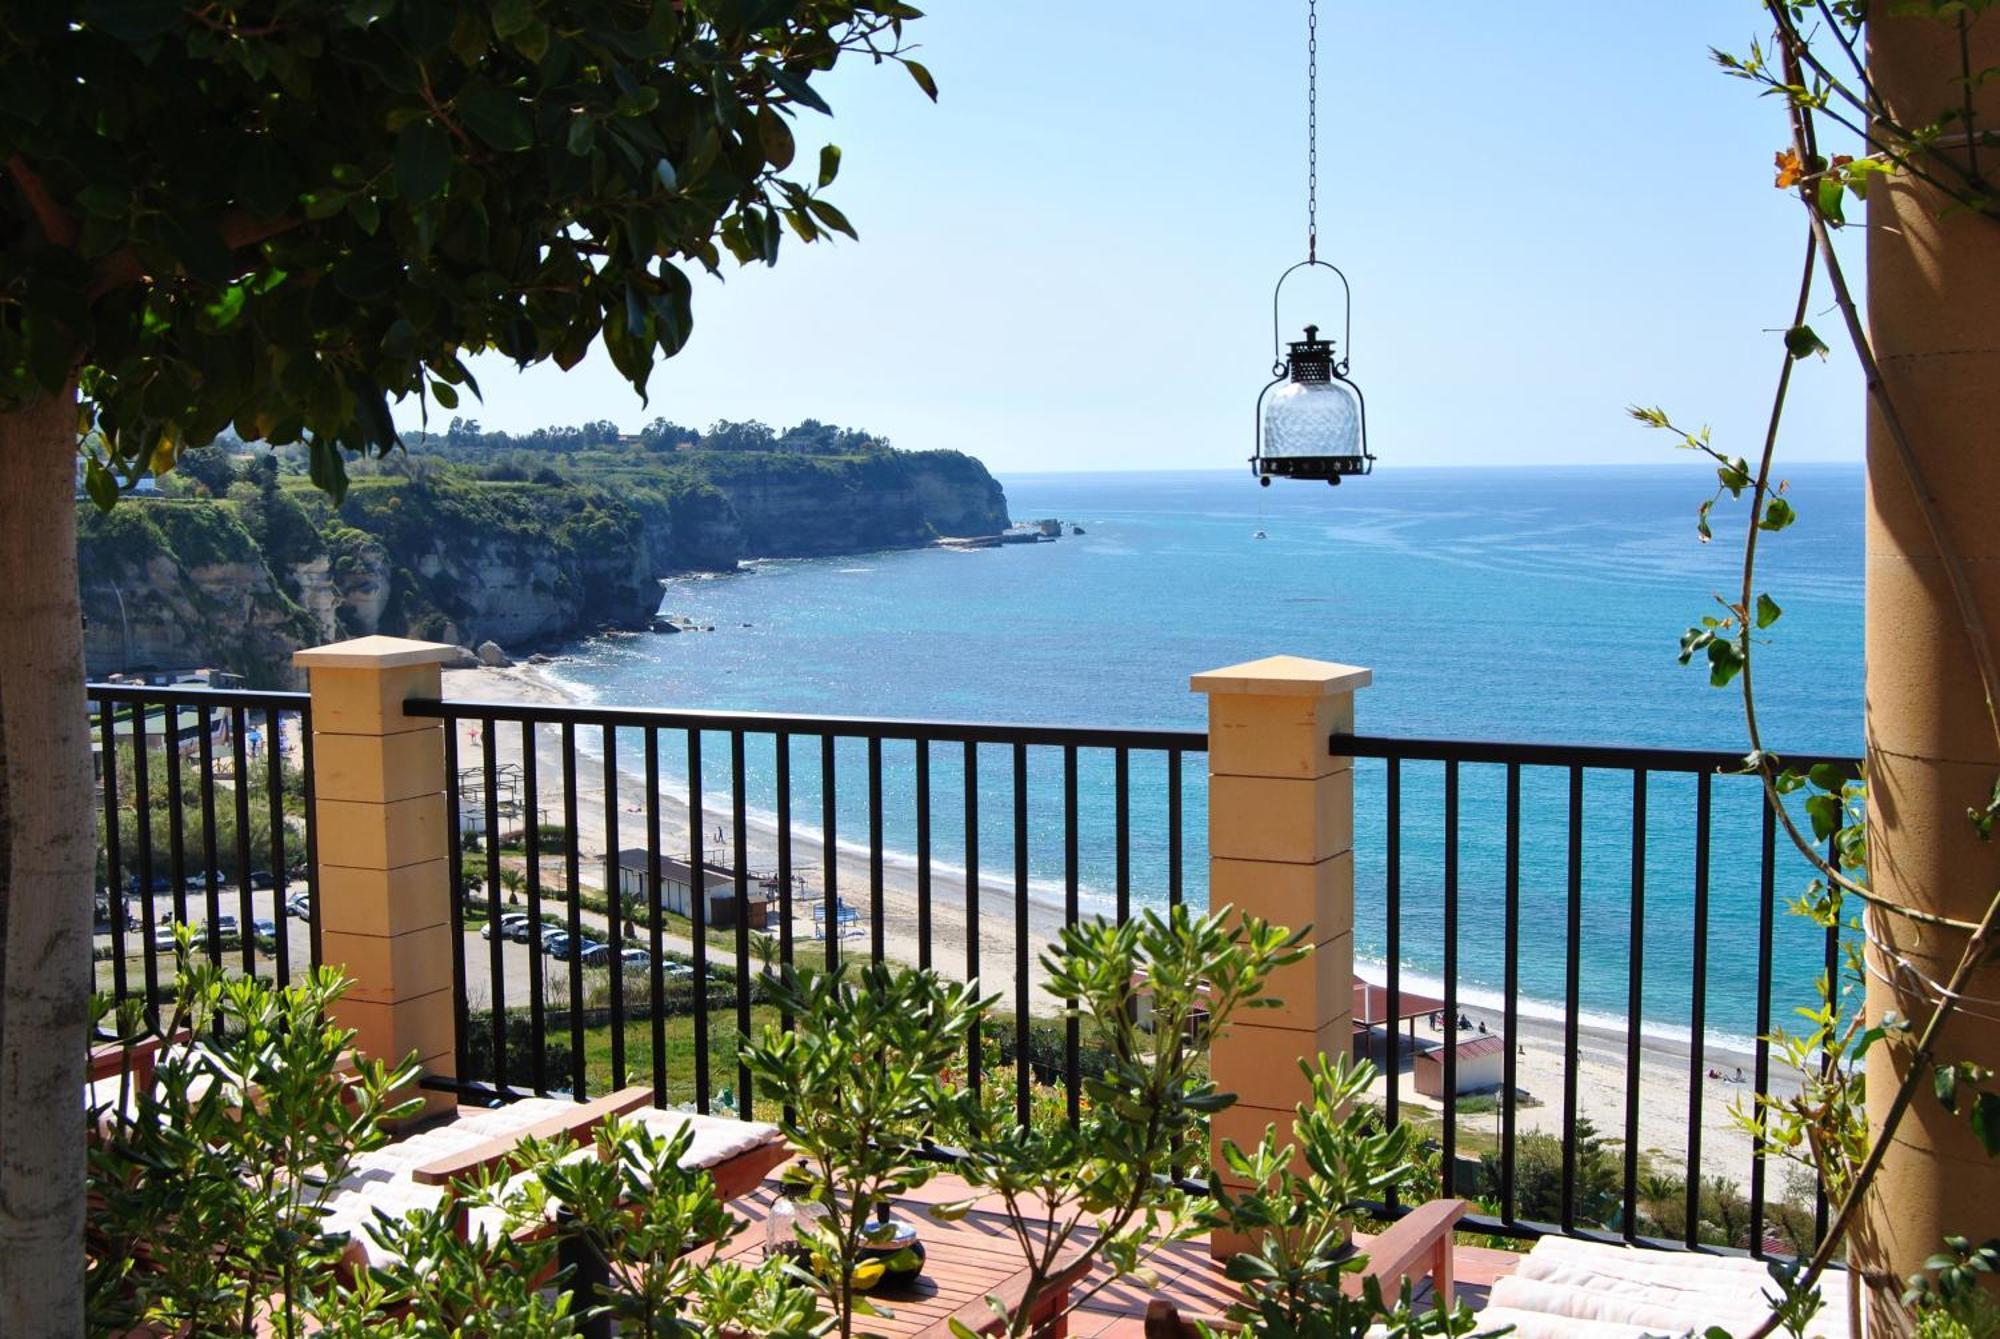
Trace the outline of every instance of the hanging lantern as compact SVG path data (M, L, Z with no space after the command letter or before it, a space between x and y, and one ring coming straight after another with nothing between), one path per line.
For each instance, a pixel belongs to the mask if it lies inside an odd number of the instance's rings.
M1337 485L1344 476L1370 473L1374 459L1368 448L1364 397L1347 375L1351 345L1351 293L1344 273L1316 256L1316 0L1308 0L1308 257L1281 273L1273 294L1273 378L1258 396L1252 470L1261 485L1268 486L1273 477L1318 480ZM1341 280L1344 311L1341 344L1319 338L1319 325L1306 324L1303 339L1290 342L1280 355L1279 302L1286 279L1301 269L1325 269Z

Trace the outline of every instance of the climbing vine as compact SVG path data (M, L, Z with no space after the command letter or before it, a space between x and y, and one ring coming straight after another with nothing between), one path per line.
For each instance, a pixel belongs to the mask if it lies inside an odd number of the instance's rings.
M1704 663L1713 685L1740 693L1749 748L1742 770L1760 776L1774 817L1814 872L1792 909L1823 927L1848 930L1839 970L1822 978L1803 1031L1776 1033L1771 1041L1802 1075L1798 1093L1785 1097L1762 1095L1737 1115L1766 1149L1811 1165L1838 1211L1810 1259L1777 1273L1783 1297L1751 1339L1802 1326L1816 1304L1812 1288L1842 1249L1898 1126L1926 1083L1946 1109L1964 1115L1989 1155L2000 1156L2000 1094L1982 1086L1994 1076L1981 1065L1934 1054L1943 1025L1961 1008L1972 972L1988 958L2000 913L1999 895L1975 923L1943 916L1881 896L1870 886L1866 779L1827 765L1796 770L1765 746L1756 708L1757 647L1780 625L1784 608L1758 581L1759 546L1790 528L1798 514L1773 466L1795 369L1830 350L1809 321L1816 285L1822 278L1863 372L1871 407L1924 518L1980 676L1988 723L2000 740L2000 681L1990 637L1857 307L1834 237L1850 224L1846 210L1892 179L1905 176L1937 190L1949 212L1969 212L2000 225L2000 203L1984 170L2000 158L2000 136L1980 125L1974 96L2000 69L1974 67L1971 34L1996 0L1917 0L1871 6L1877 16L1939 23L1955 38L1960 62L1931 119L1912 125L1884 102L1868 72L1863 39L1872 8L1865 0L1763 0L1772 35L1743 53L1713 52L1718 68L1781 102L1787 113L1786 138L1775 154L1775 187L1796 194L1805 215L1799 285L1782 349L1763 440L1754 457L1730 453L1705 428L1685 429L1660 407L1634 407L1631 415L1713 461L1718 486L1699 506L1695 527L1702 543L1713 539L1710 517L1717 504L1747 503L1739 584L1680 638L1680 661ZM1903 1301L1972 1333L1988 1333L1995 1315L1971 1280L2000 1264L2000 1242L1979 1247L1954 1236L1910 1284ZM1963 935L1958 961L1946 980L1930 979L1897 953L1884 928L1895 917ZM1881 1045L1906 1049L1905 1074L1878 1128L1871 1133L1865 1111L1865 1057ZM1921 987L1928 1013L1920 1019L1886 1013L1870 1026L1858 1004L1871 970ZM2000 778L1989 797L1966 814L1979 840L1988 840L2000 812ZM1859 1334L1859 1270L1850 1270L1850 1331ZM1852 140L1859 153L1828 153L1820 147L1823 134Z

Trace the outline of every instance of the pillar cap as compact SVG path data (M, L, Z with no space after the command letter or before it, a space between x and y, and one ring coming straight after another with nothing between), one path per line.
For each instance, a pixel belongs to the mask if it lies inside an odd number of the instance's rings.
M1364 668L1289 655L1277 655L1191 676L1190 689L1196 693L1299 697L1319 697L1351 692L1371 684L1373 671Z
M453 661L461 655L461 649L455 646L382 635L374 635L294 652L293 663L302 668L387 669Z

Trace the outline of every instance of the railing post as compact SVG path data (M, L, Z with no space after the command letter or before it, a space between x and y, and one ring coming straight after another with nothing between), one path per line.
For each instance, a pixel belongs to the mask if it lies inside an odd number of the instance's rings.
M443 722L404 715L403 701L441 694L441 664L459 654L453 647L392 637L373 636L297 652L293 663L308 670L312 705L315 799L323 961L353 979L335 1014L340 1025L356 1030L360 1053L389 1064L414 1055L426 1076L456 1077ZM426 1092L424 1114L453 1105L451 1095Z
M1280 973L1269 991L1284 1004L1241 1017L1216 1039L1210 1058L1213 1080L1239 1102L1211 1121L1211 1173L1233 1184L1218 1155L1224 1138L1253 1147L1269 1124L1289 1132L1296 1106L1310 1094L1298 1060L1347 1053L1351 1047L1353 886L1353 760L1330 753L1330 736L1353 730L1353 693L1371 682L1370 670L1291 656L1277 656L1192 676L1191 689L1209 695L1209 902L1297 929L1310 925L1314 951L1305 961ZM1249 1244L1222 1232L1211 1236L1211 1253L1222 1258Z

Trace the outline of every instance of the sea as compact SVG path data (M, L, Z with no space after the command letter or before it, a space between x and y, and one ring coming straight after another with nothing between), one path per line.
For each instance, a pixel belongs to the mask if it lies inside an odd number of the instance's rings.
M1206 703L1188 689L1190 674L1282 652L1366 667L1374 677L1355 702L1360 733L1428 738L1743 750L1746 737L1740 693L1711 687L1704 667L1677 664L1679 637L1739 584L1744 503L1718 502L1712 543L1699 540L1696 511L1716 491L1713 471L1656 464L1565 468L1390 468L1336 487L1285 482L1264 490L1241 471L1002 475L1013 517L1062 519L1060 541L974 552L922 550L749 563L740 573L667 582L661 608L714 631L598 638L569 648L549 670L580 697L608 704L958 720L1201 729ZM1754 780L1713 779L1705 935L1697 935L1696 780L1654 773L1639 804L1630 771L1583 772L1576 963L1571 962L1570 772L1533 766L1522 771L1516 971L1523 1012L1560 1018L1572 976L1585 1021L1616 1028L1631 1020L1667 1039L1690 1035L1697 959L1705 960L1705 1032L1738 1045L1810 1002L1828 957L1824 934L1787 910L1811 876L1781 832L1763 877L1764 821ZM1761 538L1758 584L1784 611L1758 641L1758 708L1767 744L1782 753L1859 754L1863 719L1862 467L1812 464L1786 475L1797 523ZM1409 761L1401 765L1397 903L1404 988L1435 993L1446 966L1444 896L1455 854L1457 982L1467 1003L1497 1005L1507 980L1505 768L1470 764L1460 771L1455 852L1447 840L1443 766ZM1364 759L1356 774L1357 970L1380 979L1388 954L1386 765ZM1130 895L1135 906L1164 905L1170 890L1166 755L1138 753L1130 761ZM1115 891L1115 773L1108 753L1079 758L1079 878L1087 907L1108 909ZM1028 865L1033 895L1060 904L1065 877L1061 752L1033 749L1028 766ZM1013 875L1011 751L984 747L977 762L980 869L987 878ZM957 746L934 750L932 836L939 880L963 876L963 756ZM895 864L915 850L914 748L890 744L883 753L884 838ZM1190 902L1206 902L1205 759L1182 758L1185 817L1180 883ZM848 740L837 747L836 840L853 846L868 833L865 745ZM793 747L793 812L820 815L818 748L807 740ZM775 765L767 739L747 753L744 785L760 816L775 807ZM729 794L727 740L704 743L704 794Z

